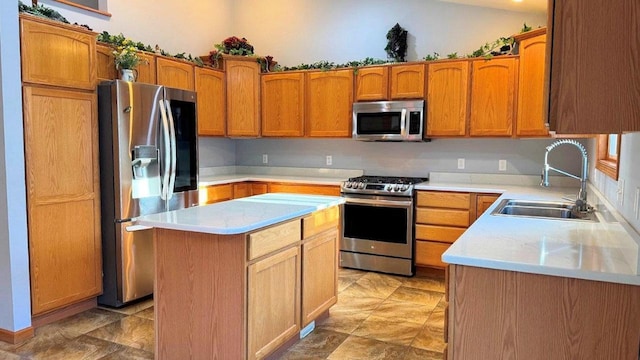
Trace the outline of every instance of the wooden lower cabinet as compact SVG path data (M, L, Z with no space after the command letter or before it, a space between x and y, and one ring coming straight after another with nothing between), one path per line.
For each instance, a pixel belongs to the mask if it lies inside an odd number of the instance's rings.
M337 247L339 234L337 230L334 228L304 240L302 247L302 272L303 276L302 285L302 306L301 327L305 326L326 311L337 302L338 278L338 251Z
M234 199L246 197L251 196L253 195L252 190L252 184L248 182L242 182L240 183L234 183L233 186L233 197Z
M248 359L260 359L264 358L298 333L300 329L300 319L299 315L300 301L300 247L296 246L267 257L248 266L248 311L247 315L248 325Z
M239 198L268 193L285 193L308 194L323 195L340 196L340 187L337 185L317 185L298 183L278 183L256 182L248 181L229 184L212 185L200 187L199 192L199 204L204 205Z
M234 198L234 184L223 184L221 185L215 185L200 187L199 190L199 205L205 205L223 201L230 200Z
M449 269L448 314L448 343L447 350L449 359L592 359L637 359L640 345L640 286L518 272L457 265L451 265Z
M297 183L269 183L268 189L270 193L289 193L308 194L325 195L340 196L340 185L316 185Z
M249 182L251 187L251 194L254 195L258 195L268 193L268 185L267 183L257 182Z
M427 191L419 191L417 194L415 216L416 257L415 265L443 268L447 265L441 261L441 256L464 232L500 195L496 194L484 194L461 192Z
M32 314L39 315L97 296L102 290L102 279L100 213L97 106L95 93L31 86L23 86L24 110L25 164L26 173Z
M476 199L476 219L480 217L500 196L500 194L477 194Z
M443 268L447 265L441 261L441 256L448 248L470 225L471 213L471 204L475 205L472 194L464 192L420 191L417 193L416 206L415 226L416 238L416 256L415 261L416 265Z
M155 330L155 359L263 359L297 336L301 328L327 311L337 300L337 254L340 208L333 207L312 213L304 218L287 221L244 234L223 235L161 229L154 229L154 250L156 289L154 296L156 313Z

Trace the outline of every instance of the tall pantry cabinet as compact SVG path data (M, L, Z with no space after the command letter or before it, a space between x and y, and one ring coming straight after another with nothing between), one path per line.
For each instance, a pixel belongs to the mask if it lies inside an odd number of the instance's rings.
M102 292L100 225L98 135L95 88L97 83L95 34L80 27L58 23L26 15L20 15L25 154L32 313L34 326L41 323L42 315L73 305L78 308L95 304L95 297Z

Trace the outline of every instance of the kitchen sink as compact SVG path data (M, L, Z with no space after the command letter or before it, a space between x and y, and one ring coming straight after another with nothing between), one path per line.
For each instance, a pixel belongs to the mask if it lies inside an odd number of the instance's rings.
M498 205L491 214L499 216L508 216L531 217L550 219L564 220L599 221L593 212L583 213L576 211L575 204L564 202L542 201L523 200L511 199L504 199Z

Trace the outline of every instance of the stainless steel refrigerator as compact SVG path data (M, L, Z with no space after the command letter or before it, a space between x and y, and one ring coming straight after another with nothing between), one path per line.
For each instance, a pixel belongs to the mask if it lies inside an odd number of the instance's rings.
M139 216L194 206L198 204L198 174L196 96L194 92L147 84L116 80L101 83L98 87L98 107L99 115L103 268L103 294L97 299L100 304L116 307L120 307L132 301L153 293L154 267L152 233L149 228L133 225L133 221Z

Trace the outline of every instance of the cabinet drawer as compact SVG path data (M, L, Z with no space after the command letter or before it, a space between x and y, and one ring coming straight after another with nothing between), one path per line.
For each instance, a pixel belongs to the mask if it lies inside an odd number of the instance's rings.
M233 184L225 184L223 185L208 186L199 189L199 201L200 205L210 204L213 203L233 199Z
M249 235L248 259L251 260L285 247L301 240L301 228L299 219L271 227L267 229L256 232Z
M416 223L420 224L443 225L447 225L465 227L469 227L469 219L470 215L468 210L452 210L446 209L424 208L416 208Z
M422 191L417 193L417 206L460 209L470 209L470 193L445 192L434 192L430 191L428 192Z
M335 206L330 208L314 212L311 216L305 217L303 220L303 238L305 239L317 234L325 230L338 227L339 215L339 206Z
M466 228L452 227L447 226L427 225L416 225L416 239L421 240L432 240L436 241L452 243L459 238L462 233L466 230Z
M434 242L426 241L416 241L416 265L439 267L440 268L445 268L447 265L441 261L441 256L448 248L450 244Z

